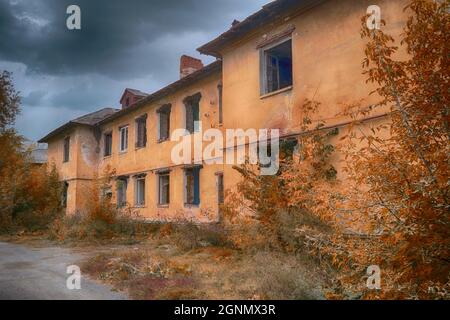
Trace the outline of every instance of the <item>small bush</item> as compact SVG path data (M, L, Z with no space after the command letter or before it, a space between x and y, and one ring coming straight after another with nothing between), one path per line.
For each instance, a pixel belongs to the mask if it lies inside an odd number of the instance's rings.
M196 224L192 222L186 222L188 223L173 224L169 224L161 230L163 235L167 237L183 250L190 250L202 247L213 246L222 247L226 247L231 245L226 236L224 229L219 225L214 225Z
M254 256L255 272L256 277L260 279L258 291L263 298L270 299L304 300L323 299L321 292L321 288L317 285L319 279L313 279L317 274L307 267L308 266L296 256L290 256L273 252L260 252Z

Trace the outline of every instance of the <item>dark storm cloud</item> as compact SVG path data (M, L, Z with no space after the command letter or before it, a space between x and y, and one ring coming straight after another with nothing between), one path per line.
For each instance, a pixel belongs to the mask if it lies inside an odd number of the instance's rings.
M23 97L22 98L22 103L31 106L36 106L40 105L43 101L43 97L44 98L46 94L45 91L32 91L27 95Z
M173 37L175 41L191 33L209 34L213 31L220 32L220 28L230 23L245 3L241 0L212 1L186 0L145 1L141 0L126 1L114 0L103 1L78 0L8 1L0 0L0 59L27 64L29 71L54 75L67 74L73 75L85 73L96 73L116 78L128 78L142 75L149 72L159 74L169 66L177 63L178 54L187 47L191 50L203 43L175 43L173 47L168 49L163 46L161 42L168 37ZM80 5L82 30L71 31L66 28L66 7L71 4ZM254 5L255 1L247 0Z
M37 140L56 127L74 118L105 106L116 107L124 88L130 87L151 93L179 77L179 58L182 53L200 57L206 63L213 61L212 57L200 56L195 49L229 28L233 19L243 19L271 0L170 0L156 1L146 0L0 0L0 70L13 71L15 84L22 96L22 112L16 123L17 130L28 138ZM71 3L81 7L81 30L69 31L66 26L66 9Z

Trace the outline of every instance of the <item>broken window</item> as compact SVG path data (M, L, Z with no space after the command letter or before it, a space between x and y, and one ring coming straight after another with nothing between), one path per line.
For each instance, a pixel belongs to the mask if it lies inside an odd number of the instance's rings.
M170 120L171 106L170 104L166 104L157 110L159 123L158 121L158 140L159 142L167 140L170 138Z
M66 137L64 140L63 155L63 162L68 162L69 160L70 142L70 137Z
M201 167L196 167L192 168L189 168L185 169L185 204L188 205L199 205L200 203L200 190L199 185L200 183L199 174Z
M136 178L136 182L135 187L136 185L135 192L135 204L138 206L144 206L145 204L145 176L139 176L137 177Z
M104 157L111 156L112 152L112 132L107 132L109 133L104 134Z
M198 93L194 95L186 98L184 100L186 115L186 127L185 125L186 130L190 133L198 132L199 130L200 109L199 105L201 97L201 93Z
M221 82L218 86L218 106L219 120L219 124L222 124L223 122L223 116L222 112L223 102L222 103L223 87Z
M290 39L279 44L268 47L262 49L261 61L262 65L261 93L264 94L270 93L287 87L292 86L292 40Z
M161 205L165 205L169 204L170 200L170 176L168 171L167 173L163 173L159 174L159 197L158 204Z
M147 130L146 125L147 115L144 115L136 119L136 142L135 144L136 148L141 148L146 146L147 138Z
M126 206L127 201L126 196L128 180L125 178L118 178L117 181L117 205L118 207L122 207Z
M119 129L120 139L119 148L120 152L125 152L128 148L128 126L124 126L120 128Z

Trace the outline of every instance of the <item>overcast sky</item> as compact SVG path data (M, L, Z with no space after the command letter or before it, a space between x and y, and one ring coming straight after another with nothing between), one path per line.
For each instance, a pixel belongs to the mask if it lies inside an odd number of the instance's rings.
M241 20L259 9L270 0L119 0L0 0L0 70L12 70L14 82L22 97L22 112L15 123L19 133L32 140L37 140L56 127L78 116L105 107L119 107L119 100L124 88L129 87L150 93L179 78L179 56L186 54L201 58L206 63L213 62L214 58L199 55L195 49L229 28L233 19ZM66 9L71 4L77 4L81 9L81 30L68 30L66 26Z

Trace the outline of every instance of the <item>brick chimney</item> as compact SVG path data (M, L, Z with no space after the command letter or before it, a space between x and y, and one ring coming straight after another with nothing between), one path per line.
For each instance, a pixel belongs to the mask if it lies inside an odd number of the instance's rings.
M203 68L203 64L201 60L186 55L182 55L180 59L180 79L194 72Z

